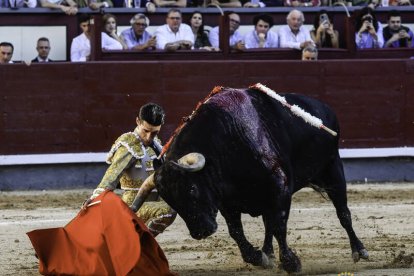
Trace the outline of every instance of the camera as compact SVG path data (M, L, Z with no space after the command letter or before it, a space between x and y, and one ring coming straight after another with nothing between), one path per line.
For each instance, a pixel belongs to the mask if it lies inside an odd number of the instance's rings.
M327 15L326 14L322 14L321 16L320 14L320 22L329 21L329 19Z

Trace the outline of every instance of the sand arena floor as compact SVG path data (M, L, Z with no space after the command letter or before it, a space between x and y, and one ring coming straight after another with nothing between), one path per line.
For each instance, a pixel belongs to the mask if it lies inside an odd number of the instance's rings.
M299 275L337 275L342 273L358 275L414 275L414 183L397 183L393 184L380 184L348 185L349 206L352 213L354 229L370 253L370 260L353 264L348 239L336 216L335 210L331 203L309 188L299 192L294 196L288 228L288 242L296 251L302 262L302 271ZM34 229L64 226L77 213L82 202L91 191L86 189L66 191L0 192L0 275L38 275L38 263L30 242L25 233ZM218 219L219 227L215 234L202 241L192 240L183 221L180 217L166 232L157 238L170 263L171 270L181 275L288 275L277 267L267 270L249 265L243 262L236 244L229 236L223 218L219 215ZM246 235L255 246L261 247L264 233L261 219L244 215L243 219ZM278 244L274 240L275 250Z

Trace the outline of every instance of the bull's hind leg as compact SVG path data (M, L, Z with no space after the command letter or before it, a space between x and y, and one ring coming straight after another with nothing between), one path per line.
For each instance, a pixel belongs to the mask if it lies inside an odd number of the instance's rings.
M256 250L252 245L246 238L244 232L241 220L241 213L230 212L226 212L222 210L220 210L227 223L230 235L236 242L240 250L242 257L245 262L250 263L256 266L262 266L266 268L269 267L269 260L265 254L260 250Z
M301 262L299 258L292 250L288 245L286 240L287 234L287 225L291 203L291 196L290 192L287 188L282 191L281 192L279 197L276 201L279 206L278 210L274 216L275 220L275 228L274 235L278 243L279 247L279 257L281 264L282 268L289 273L301 271Z
M269 259L269 266L274 268L275 264L275 257L273 245L273 237L276 223L274 217L274 211L273 213L267 214L263 214L262 217L265 229L265 237L263 245L262 250L267 256Z
M336 209L336 212L342 226L346 231L349 237L353 260L356 262L361 259L359 258L368 259L369 255L362 242L358 238L355 233L352 226L352 219L350 211L347 205L346 183L344 175L342 163L338 155L334 162L327 169L326 173L323 177L324 186L329 197L332 201Z

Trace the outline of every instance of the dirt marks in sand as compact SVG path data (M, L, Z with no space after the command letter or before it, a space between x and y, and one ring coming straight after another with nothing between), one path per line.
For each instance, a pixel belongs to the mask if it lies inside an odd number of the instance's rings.
M342 272L350 272L356 275L414 275L414 184L399 184L355 185L348 185L348 202L352 215L355 232L363 242L370 254L370 259L353 264L347 235L339 223L332 203L310 189L303 190L294 195L288 227L288 242L301 258L303 271L299 275L337 275ZM2 252L0 259L0 275L37 275L37 261L30 243L25 233L33 229L63 226L74 217L82 203L92 191L88 190L67 191L5 192L0 192L0 245ZM267 270L246 264L242 261L239 250L229 235L223 218L219 215L217 219L219 226L218 231L212 236L200 241L194 240L190 237L184 221L180 218L163 234L156 238L165 252L172 269L180 275L287 275L278 266L278 259L273 269ZM243 220L246 236L254 246L261 247L264 233L261 218L252 218L243 214ZM277 243L273 242L277 256Z

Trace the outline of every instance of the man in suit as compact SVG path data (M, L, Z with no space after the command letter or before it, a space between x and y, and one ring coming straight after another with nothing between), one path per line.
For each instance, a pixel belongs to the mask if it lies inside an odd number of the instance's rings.
M9 42L1 42L0 45L0 64L14 63L11 61L12 55L13 57L14 48L13 44Z
M31 61L33 62L50 62L54 61L48 58L50 50L50 44L49 39L45 37L38 38L36 50L38 51L38 56Z

